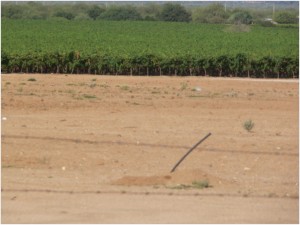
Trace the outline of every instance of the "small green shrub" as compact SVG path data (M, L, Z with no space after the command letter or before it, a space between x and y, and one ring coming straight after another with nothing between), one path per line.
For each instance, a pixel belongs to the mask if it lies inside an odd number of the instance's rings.
M194 181L192 184L193 187L199 189L207 188L210 187L209 182L206 180L202 180L204 181Z
M37 80L34 78L29 78L28 81L35 82Z
M106 88L108 88L110 86L106 84L100 84L99 87Z
M185 189L187 189L191 188L191 185L181 184L177 184L179 185L171 186L170 186L166 188L179 190Z
M128 91L129 90L129 86L125 85L124 85L120 87L122 89L120 90Z
M90 95L84 94L83 97L88 99L97 98L95 95Z
M202 180L200 181L193 181L192 184L179 184L174 186L170 186L167 188L180 190L185 189L200 189L212 187L207 180Z
M246 121L245 121L243 125L244 129L248 131L249 132L253 129L254 125L254 121L253 123L251 119Z

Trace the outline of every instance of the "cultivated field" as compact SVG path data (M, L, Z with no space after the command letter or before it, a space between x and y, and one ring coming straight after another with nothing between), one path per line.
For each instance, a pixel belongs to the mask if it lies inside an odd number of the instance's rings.
M92 55L98 53L114 56L138 56L145 53L157 55L163 55L169 58L174 57L190 55L200 55L201 57L230 55L234 55L242 53L255 58L260 58L264 56L276 56L297 57L298 53L299 45L298 41L299 37L298 27L269 27L253 26L249 27L249 32L240 32L230 31L231 26L218 24L209 24L149 21L78 21L32 20L9 20L3 19L1 36L2 40L2 51L11 54L18 54L20 55L30 53L34 54L59 52L60 53L68 53L71 51L79 51L82 56Z
M233 31L237 29L228 25L168 22L108 21L77 21L25 20L2 20L1 37L2 48L1 53L2 73L52 73L126 75L191 75L230 76L264 78L299 78L299 27L263 27L255 25L248 27L249 31L245 32Z
M155 77L56 75L2 75L2 223L299 223L299 173L299 110L298 80L260 80L195 77ZM169 172L182 155L199 140L211 131L212 135L204 142L172 173ZM251 132L244 130L243 123L251 118L255 125Z

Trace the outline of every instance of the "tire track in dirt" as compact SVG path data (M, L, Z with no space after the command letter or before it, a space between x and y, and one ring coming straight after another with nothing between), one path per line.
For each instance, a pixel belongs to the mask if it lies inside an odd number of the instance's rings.
M7 138L26 139L46 140L55 141L71 142L75 143L92 144L106 144L125 145L133 145L135 146L138 144L131 142L117 141L95 141L79 139L65 138L48 137L48 136L43 137L35 136L30 136L24 135L26 136L16 135L2 135L2 139ZM175 148L189 148L189 146L172 145L156 144L143 143L139 143L138 145L140 145L150 147L156 147Z
M20 139L30 139L52 141L56 141L69 142L83 144L90 144L99 145L103 144L120 145L129 145L136 146L137 144L133 142L115 141L94 141L81 139L63 138L52 137L46 136L42 137L36 136L32 136L24 135L26 136L18 135L5 135L1 134L2 140L5 140L5 138ZM227 149L207 148L203 148L200 150L204 151L213 152L223 152L228 153L247 154L276 155L281 156L279 155L294 156L299 156L299 153L281 152L256 151L231 150ZM139 146L163 148L168 148L187 149L191 146L177 145L154 144L148 143L138 143Z
M87 191L82 191L64 190L42 189L1 189L1 192L22 193L45 193L68 194L109 194L132 195L153 195L176 196L191 196L208 197L212 196L219 197L234 197L257 198L266 198L271 199L269 198L291 199L298 199L298 196L294 195L290 196L283 195L279 195L249 194L245 195L245 194L223 193L202 193L196 192L190 193L184 192L186 193L173 192L145 191L116 191L112 190L108 191L107 190Z

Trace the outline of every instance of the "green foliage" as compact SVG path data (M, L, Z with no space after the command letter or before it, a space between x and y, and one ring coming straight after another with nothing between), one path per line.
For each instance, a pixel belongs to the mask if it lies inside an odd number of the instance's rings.
M276 13L275 20L275 21L281 24L293 24L298 22L298 20L296 16L296 15L293 14L288 12L281 12L277 14Z
M124 20L141 20L142 18L141 16L138 12L135 7L130 6L122 7L115 6L111 7L101 14L98 18L102 19L111 20L117 20L115 21Z
M214 3L214 4L209 5L206 7L202 8L202 7L195 10L194 13L193 18L194 16L194 21L202 23L224 23L228 18L228 13L225 12L225 9L223 5L218 3Z
M161 10L161 6L154 3L152 3L148 2L148 4L138 7L137 9L141 15L143 19L143 20L150 21L154 21L158 20L159 15Z
M200 76L204 75L217 76L259 77L272 78L297 78L299 73L298 68L298 42L299 34L297 29L276 27L266 28L253 25L249 33L224 32L226 25L199 24L191 23L116 21L88 21L82 20L70 21L66 19L60 21L46 20L12 20L2 19L2 45L1 72L6 73L22 72L33 73L75 73L139 75L180 75L185 76L189 75Z
M43 54L31 53L19 55L15 54L10 55L4 52L6 60L2 62L2 73L9 73L23 72L32 73L73 73L108 74L139 75L192 75L201 76L207 75L218 76L258 77L269 78L294 78L298 77L298 58L280 57L279 58L267 57L252 59L245 55L239 54L235 56L223 56L207 58L198 58L187 55L177 56L175 62L173 58L163 58L157 55L137 55L130 57L126 57L104 55L100 53L95 53L91 56L87 55L79 56L79 59L68 57L74 53L72 52L68 54L60 53L45 53ZM182 91L186 88L183 84Z
M254 21L261 21L272 15L272 8L260 7L262 8L246 8L240 9L229 7L225 10L225 3L214 3L204 6L186 8L178 4L171 4L169 3L164 5L153 2L148 2L144 4L138 4L134 3L130 4L120 4L112 2L107 3L95 2L91 4L87 2L51 2L53 3L32 1L30 2L14 1L2 1L1 4L2 18L11 19L48 19L58 17L70 20L74 19L79 20L91 19L95 20L103 14L107 9L118 8L118 10L113 9L109 14L108 12L105 19L112 20L139 20L156 21L160 20L167 21L186 22L191 20L191 13L193 21L203 23L214 23L216 24L228 22L228 18L239 11L246 11L252 15ZM283 11L279 8L276 8L276 14L283 23L298 23L297 15L299 14L299 10L296 8L292 8L287 11ZM134 8L133 15L129 18L128 11L129 7ZM115 15L117 14L124 14L121 16ZM130 6L135 5L136 7Z
M255 124L251 121L253 120L248 120L246 121L245 121L243 125L244 129L248 131L249 132L253 129L254 125Z
M55 13L54 16L59 17L65 18L66 19L71 20L75 18L75 15L73 13L64 11L59 11Z
M253 20L253 19L249 12L245 11L239 11L237 12L236 12L230 16L229 21L230 22L236 24L251 24Z
M129 86L125 85L124 85L120 87L121 90L128 91L130 89Z
M180 190L193 189L202 189L212 187L209 183L209 181L205 180L202 180L198 181L193 181L192 184L180 184L173 186L167 186L167 188Z
M2 14L1 15L2 18L17 19L21 19L23 16L24 12L21 6L17 5L9 5L5 7L1 7Z
M82 94L84 95L82 97L87 99L91 99L98 98L94 95Z
M87 15L83 13L79 13L74 19L75 20L91 20L91 18Z
M183 22L187 22L191 21L191 14L182 6L178 4L174 4L168 3L163 6L161 14L159 16L160 19L164 21Z
M98 16L99 17L104 11L105 13L105 9L103 8L101 8L96 5L94 6L87 11L88 16L93 19L95 20Z
M262 26L265 27L273 27L276 25L274 24L270 21L259 20L254 23Z
M206 180L202 180L204 181L196 181L192 182L192 186L195 188L200 189L211 187L209 184L210 183Z

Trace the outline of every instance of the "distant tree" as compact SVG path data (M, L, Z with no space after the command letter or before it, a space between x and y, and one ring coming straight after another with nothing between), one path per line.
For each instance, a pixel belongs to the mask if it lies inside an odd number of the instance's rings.
M161 7L158 5L154 3L148 3L148 4L141 6L137 8L138 12L140 13L144 20L158 20L159 15L161 10Z
M59 11L55 13L54 16L58 17L62 17L66 19L71 20L75 18L75 15L73 13L64 11Z
M275 21L278 23L282 24L286 24L297 23L298 20L296 16L291 13L287 12L282 12L278 13L275 17Z
M229 17L229 21L230 23L239 24L251 24L253 21L253 19L249 12L245 11L239 11L234 13Z
M74 3L68 6L70 7L67 8L71 8L68 10L70 11L77 16L79 14L83 14L81 13L87 14L87 11L93 7L95 5L90 5L84 2L76 2L74 5Z
M223 5L219 3L215 3L203 8L202 7L195 10L194 13L194 18L193 16L194 21L202 23L225 23L228 18L228 14L225 11L225 9Z
M45 19L49 17L49 12L48 7L45 6L38 2L28 2L26 5L25 3L23 7L22 7L24 15L24 18L35 19Z
M90 9L87 11L88 16L93 19L94 19L94 20L102 14L105 10L104 8L99 8L101 7L94 5L96 6L94 6Z
M23 18L23 13L24 13L21 6L17 5L8 5L0 8L3 8L1 9L2 13L1 17L13 19L19 19Z
M142 18L140 14L138 12L135 7L131 6L112 6L100 15L98 18L102 19L111 20L142 20Z
M183 22L187 22L191 21L191 14L182 6L178 4L174 4L168 3L163 6L162 11L159 16L159 20L160 19L164 21L168 21Z
M91 19L88 15L83 13L79 13L74 19L75 20L91 20Z

